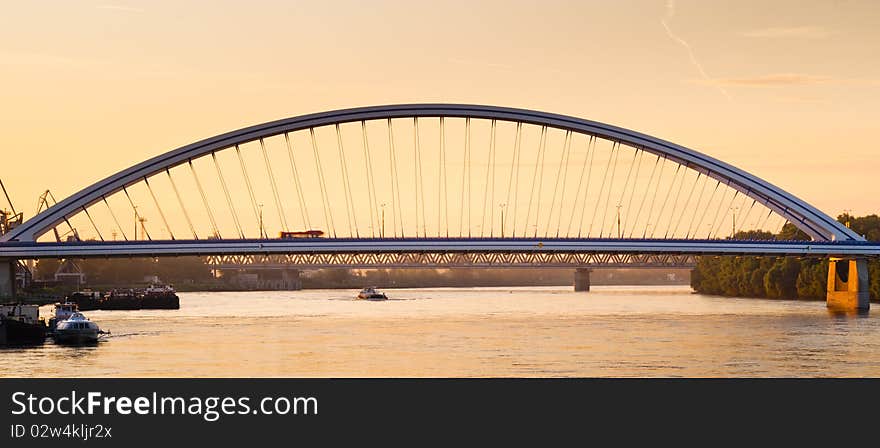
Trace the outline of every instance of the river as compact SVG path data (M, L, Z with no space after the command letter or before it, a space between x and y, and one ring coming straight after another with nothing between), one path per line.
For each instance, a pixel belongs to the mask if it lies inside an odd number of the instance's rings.
M723 298L693 294L689 287L598 286L588 293L574 293L570 287L389 289L387 302L354 301L355 290L180 293L180 310L94 311L84 313L111 334L94 347L61 347L49 341L39 346L2 348L1 377L597 377L751 377L880 376L880 318L877 311L867 316L844 316L828 313L823 302ZM52 307L41 307L42 316L49 318Z

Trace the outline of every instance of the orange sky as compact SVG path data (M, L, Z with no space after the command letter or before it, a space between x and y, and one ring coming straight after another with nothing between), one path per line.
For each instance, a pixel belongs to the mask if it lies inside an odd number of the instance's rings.
M184 144L250 124L327 109L402 102L460 102L513 106L568 114L631 128L705 152L763 177L834 215L848 208L858 215L879 212L875 131L880 103L880 31L880 3L869 1L685 1L449 2L115 1L3 2L0 28L0 130L4 138L0 174L18 208L32 215L39 194L48 187L59 199L118 170Z

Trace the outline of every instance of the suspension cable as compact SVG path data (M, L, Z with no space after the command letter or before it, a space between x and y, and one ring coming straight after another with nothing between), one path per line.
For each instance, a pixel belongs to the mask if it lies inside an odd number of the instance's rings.
M622 236L620 217L620 209L622 206L632 173L635 163L640 151L638 148L633 147L634 153L633 157L629 166L621 194L619 200L617 201L618 215L618 234ZM609 237L612 237L612 232L609 230ZM609 191L609 198L610 196L610 189ZM612 224L612 230L613 228L613 222Z
M192 163L192 159L188 159L188 164L190 168L192 173L198 190L200 194L201 198L209 219L213 231L213 235L218 238L221 238L221 236L218 228L212 211L207 199L207 197L200 181Z
M591 172L596 150L595 149L597 142L596 143L597 138L591 135L588 144L588 150L584 162L585 167L587 164L587 160L589 157L589 168L587 171L586 183L584 189L584 200L581 211L578 229L578 238L580 238L584 227L583 223L588 197L589 187L591 179ZM581 177L583 178L583 167L582 169ZM580 187L580 180L579 185Z
M154 203L165 226L172 240L175 240L175 238L163 212L157 199L148 181L147 177L144 177L143 179L152 198Z
M614 141L610 151L607 165L603 175L602 182L593 215L591 220L590 228L587 234L587 238L591 235L596 216L597 217L599 208L607 179L607 176L615 157L618 153L615 151L618 149L616 140ZM600 239L602 234L601 229L600 230ZM604 225L604 214L603 216L603 227Z
M423 234L423 237L426 237L427 231L427 226L425 210L427 205L424 198L424 185L420 144L418 120L418 117L414 117L414 144L416 163L417 191L419 193L416 198L417 223L416 230L416 237L418 234L418 201L420 197L422 203L421 210Z
M397 166L397 160L394 146L393 129L392 119L388 118L387 121L389 146L392 176L392 207L394 223L394 235L397 236L397 221L399 215L399 220L401 233L401 237L405 236L403 224L403 217L402 204L400 200L399 176ZM396 212L400 207L400 213Z
M741 219L741 227L739 228L743 229L745 226L749 217L757 202L757 199L753 198L753 201L746 213ZM735 238L735 234L731 237Z
M516 179L516 184L514 188L514 199L513 206L514 212L512 215L511 235L515 236L516 228L516 207L518 192L519 164L519 158L522 124L521 122L517 122L517 128L514 146L513 156L506 200L507 207L511 204L510 199L511 188L514 184L514 179Z
M698 232L701 225L708 211L710 205L720 185L721 180L718 180L715 187L712 192L707 202L705 207L703 208L703 212L700 219L697 223L693 231L695 237ZM689 227L687 235L690 236L690 225ZM697 203L698 207L699 207L699 202ZM709 224L711 229L711 222L710 224Z
M170 183L177 199L179 205L182 211L195 240L199 240L193 224L191 220L177 188L168 168L166 168L165 171L168 177Z
M687 227L685 236L687 239L690 235L691 229L695 221L700 209L700 205L705 192L707 186L711 180L710 173L707 172L703 178L703 183L696 201L694 205L694 211ZM682 213L682 219L684 214Z
M306 225L307 229L311 229L310 219L306 205L305 197L304 196L298 171L295 161L293 149L288 132L284 133L288 156L294 180L294 184L297 194L300 210L301 217Z
M572 137L571 131L567 131L564 146L564 150L566 154L564 163L564 167L562 179L562 193L560 199L560 205L557 217L556 232L556 237L558 238L560 233L561 223L565 201L564 201L567 184L567 173L569 169L570 161L570 156ZM566 230L566 236L568 236L568 230ZM548 220L548 229L550 225ZM552 215L552 207L551 209L551 217Z
M631 214L632 204L637 187L641 167L644 160L645 155L646 151L642 148L639 152L638 162L636 167L632 190L631 188L629 199L626 206L623 223L622 227L621 236L626 235L626 230L628 227L628 220Z
M680 172L683 165L678 163L668 190L664 200L658 213L657 222L651 232L651 238L653 238L656 231L662 221L663 213L665 211L665 207L668 201L675 186L675 182L677 181L678 177L678 173ZM684 182L684 176L682 176L682 186ZM671 215L670 219L670 223L673 218ZM659 180L658 182L658 188L659 186ZM668 225L667 230L668 232ZM674 206L673 209L674 212Z
M448 202L448 181L447 183L448 172L446 166L445 137L445 122L444 117L440 117L440 182L443 182L438 187L438 195L442 195L442 201L438 197L438 238L440 235L441 229L445 229L447 239L449 235ZM445 227L441 223L441 215L445 220ZM441 203L444 211L441 214Z
M648 214L646 218L645 228L642 235L643 239L647 237L648 226L651 226L654 207L657 201L664 170L668 160L665 154L662 157L662 162L659 169L657 179L653 189L653 194L649 206ZM646 194L642 201L644 202L649 192L646 190ZM632 232L634 233L636 224L634 221ZM656 167L656 161L655 163L655 169ZM659 215L658 220L659 222Z
M638 164L636 167L636 173L634 177L632 190L629 193L629 200L626 204L626 209L627 211L623 219L623 231L620 235L626 235L627 233L626 229L629 228L629 222L630 212L632 209L632 202L635 197L639 182L639 175L642 171L642 164L645 160L646 151L643 148L639 154ZM633 221L633 227L635 227L635 222L637 222L642 211L641 208L636 212L635 218ZM648 177L648 182L644 188L649 188L651 184L651 179ZM657 167L656 160L654 166Z
M589 238L592 233L594 222L598 213L599 206L601 202L601 197L604 191L604 186L607 179L607 175L614 157L615 153L616 146L616 142L612 142L612 146L609 155L608 161L602 177L602 181L593 214L591 215L591 219L590 226L587 233L586 237Z
M727 179L726 184L726 188L722 191L722 195L718 202L718 206L714 215L712 219L709 224L709 231L706 239L711 239L711 236L716 225L718 217L720 213L721 207L724 205L726 196L731 189L729 185L731 180Z
M124 241L129 241L120 223L105 197L103 194L101 197L107 208L117 227L122 234Z
M646 199L652 190L651 186L653 182L654 175L659 164L661 167L660 175L658 177L658 184L653 188L654 196L651 206L649 206L649 216L646 218L648 223L650 222L650 212L652 208L654 199L655 201L659 183L659 179L662 175L662 170L665 165L665 158L663 158L664 163L660 164L661 155L656 155L655 164L652 168L649 178L646 184L644 196L643 194L635 217L632 222L632 226L628 234L628 238L632 238L632 236L638 223Z
M491 122L491 127L488 158L487 162L486 179L484 189L483 213L481 218L480 227L480 237L484 236L485 221L487 206L487 201L489 197L489 191L492 190L493 196L492 202L494 202L494 159L495 137L495 131L496 121L494 118ZM493 230L492 219L494 216L494 207L491 207L491 201L489 205L490 213L490 237ZM491 172L493 176L489 176Z
M309 128L311 144L315 158L316 169L320 183L322 198L322 208L325 218L325 224L329 226L332 234L335 239L337 235L336 232L335 224L333 220L332 210L330 209L328 204L329 200L327 193L318 149L314 129L313 127Z
M550 209L548 215L547 223L545 227L545 237L548 237L551 224L553 211L555 208L555 199L557 195L558 186L562 176L563 166L565 166L567 162L566 155L567 157L567 151L570 147L569 144L571 131L566 131L561 154L560 161L554 183L554 188L551 200ZM558 238L559 229L558 231L558 225L556 235ZM561 209L562 205L560 205L560 216L561 214ZM563 189L564 187L564 181L563 183Z
M272 189L273 197L275 201L276 209L278 213L280 222L284 231L289 231L289 227L286 218L286 214L283 207L283 203L280 198L274 175L263 138L260 138L259 140L264 161L270 181L270 185Z
M470 166L469 165L469 137L470 119L469 116L466 120L465 143L463 157L462 185L461 190L461 204L462 210L459 216L459 237L463 237L463 226L465 213L464 212L465 203L466 181L468 179ZM470 218L470 212L468 209L468 222ZM467 201L468 207L470 202L470 197ZM468 228L468 235L470 232L470 228Z
M586 171L586 166L590 151L590 143L592 140L592 136L590 136L587 145L587 151L584 156L584 160L581 167L581 171L578 180L577 186L575 192L575 196L572 204L570 216L566 230L566 236L570 236L572 232L571 231L571 226L577 207L578 199L580 195L581 187L585 171Z
M689 192L686 200L682 207L681 213L678 214L678 219L674 228L672 229L671 236L674 236L685 214L685 211L691 200L693 193L703 174L700 170ZM678 203L678 195L675 202L675 206L672 211L673 216L675 215L675 211L677 207Z
M250 198L255 220L261 233L259 238L263 238L266 234L265 227L261 221L260 214L257 203L256 198L246 167L245 163L241 154L240 148L237 143L235 146L235 151L240 164L241 169Z
M128 192L126 187L123 186L122 189L128 200L132 208L136 218L136 222L138 219L139 215L137 211L137 206L135 206ZM142 231L143 229L144 234L147 238L147 240L152 240L145 226L141 220ZM137 228L137 222L135 224L135 232ZM135 233L135 241L136 239L136 231Z
M539 185L539 197L540 195L540 188L541 180L539 180L539 168L542 175L543 172L543 154L545 147L547 126L542 126L538 149L536 159L535 171L532 178L528 205L523 236L526 237L528 233L529 218L530 216L536 181ZM536 215L535 233L535 237L537 232L537 225L538 219ZM540 205L540 196L538 199Z
M100 231L96 225L90 214L87 209L84 206L80 208L85 212L85 213L88 219L91 223L98 236L101 241L105 241Z
M739 190L733 189L734 193L731 198L726 208L722 205L721 209L725 210L723 215L721 215L721 219L719 220L717 215L713 220L714 224L710 232L709 239L716 238L718 237L718 233L730 210L733 210L733 204L735 203L736 199L739 194ZM745 201L741 201L741 206L743 202Z
M611 170L611 174L608 191L606 198L605 206L603 210L603 217L600 229L600 239L604 234L604 226L606 221L606 217L608 212L610 203L610 199L614 185L614 179L616 175L616 171L619 164L619 156L622 151L622 147L620 142L616 142L617 146L617 150L615 156L613 165Z
M240 236L242 239L246 238L243 231L228 189L219 164L216 157L216 152L212 151L211 156L224 192L227 203L233 217L233 221Z
M359 237L356 215L356 211L354 207L353 199L351 194L350 181L348 174L339 123L335 123L335 127L337 139L337 146L340 156L340 162L342 174L345 180L343 184L344 190L344 197L346 205L346 216L349 227L349 236L355 235L354 236ZM354 224L354 232L352 232L352 221ZM351 217L349 217L349 210L351 206Z
M763 219L763 223L760 225L758 229L764 229L766 226L768 222L770 217L773 213L773 210L768 207L768 212L767 216Z
M370 212L371 232L371 236L375 238L375 233L379 226L379 220L377 214L377 199L375 187L375 181L373 175L372 165L367 134L364 120L361 120L361 124L365 162L367 175L367 188Z

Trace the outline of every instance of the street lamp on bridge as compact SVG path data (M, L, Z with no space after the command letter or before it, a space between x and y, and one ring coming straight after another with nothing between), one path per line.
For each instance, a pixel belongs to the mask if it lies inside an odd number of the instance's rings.
M501 238L504 238L504 210L507 205L506 203L499 203L499 205L501 216Z

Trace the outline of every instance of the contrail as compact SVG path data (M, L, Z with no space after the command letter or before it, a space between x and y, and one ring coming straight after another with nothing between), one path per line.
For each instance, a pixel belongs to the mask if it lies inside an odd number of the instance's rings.
M667 34L671 39L684 47L688 52L691 62L697 69L705 80L711 83L713 80L707 73L700 62L698 61L690 44L680 37L673 33L668 24L668 20L672 19L675 14L675 0L668 0L666 4L666 15L660 20ZM722 87L712 83L728 100L733 100L732 99L728 92Z

